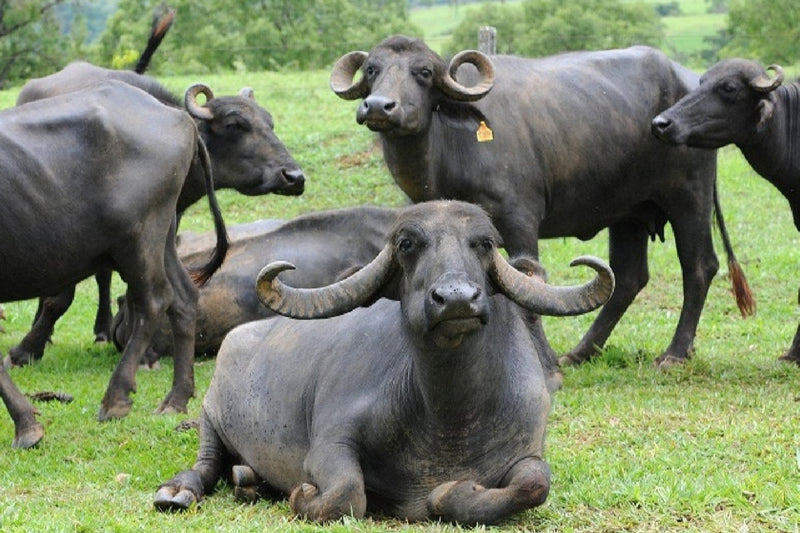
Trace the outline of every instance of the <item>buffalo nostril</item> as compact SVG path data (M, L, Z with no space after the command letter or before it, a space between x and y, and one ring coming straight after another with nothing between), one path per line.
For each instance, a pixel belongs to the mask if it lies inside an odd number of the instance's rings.
M396 102L392 101L387 103L383 106L384 109L387 113L392 111L397 106Z
M653 119L652 124L652 128L659 130L664 130L668 128L671 124L671 120L660 115Z
M305 177L303 172L299 169L295 170L288 170L284 169L282 173L287 182L292 185L302 185L305 181Z

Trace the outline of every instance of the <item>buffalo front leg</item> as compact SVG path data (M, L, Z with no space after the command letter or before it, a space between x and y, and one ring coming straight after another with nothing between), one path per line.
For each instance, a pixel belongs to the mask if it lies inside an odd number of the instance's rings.
M15 425L15 436L11 447L27 449L34 446L44 437L44 428L35 418L36 410L23 394L19 390L11 379L4 365L0 362L0 394Z
M617 324L637 295L646 285L649 279L647 259L647 243L648 236L645 228L638 224L630 222L622 222L609 227L609 263L615 275L616 284L611 297L602 308L590 328L574 349L560 357L559 363L565 366L579 364L588 360L599 353Z
M366 496L362 471L356 454L349 446L342 444L323 446L314 446L305 459L305 468L312 481L302 483L292 490L289 501L292 511L302 518L318 522L326 522L338 519L346 515L357 517L363 517L366 511Z
M98 306L93 331L95 335L95 342L100 343L110 342L111 338L111 326L113 317L111 310L111 289L112 269L102 268L95 274L96 283L98 290Z
M178 473L173 478L159 486L153 502L156 509L163 512L170 511L182 511L201 501L204 495L211 493L221 476L224 460L228 455L223 443L204 413L201 418L199 430L200 440L199 449L195 463L191 470L185 470Z
M487 488L469 480L452 481L438 486L430 494L427 504L428 510L432 516L448 521L467 525L494 524L518 512L541 505L548 497L550 485L550 468L543 460L531 457L518 462L505 477L499 488Z

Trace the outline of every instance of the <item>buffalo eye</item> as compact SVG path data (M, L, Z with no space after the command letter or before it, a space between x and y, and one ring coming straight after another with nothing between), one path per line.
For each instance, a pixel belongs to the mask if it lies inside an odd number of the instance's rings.
M401 253L406 254L411 252L414 248L414 242L409 238L401 238L397 244L397 248Z
M429 80L432 78L433 74L431 69L427 68L423 68L419 70L418 75L421 79L425 80Z
M730 81L723 81L718 87L718 91L724 96L731 97L735 95L738 90L737 85Z
M378 75L378 70L375 66L371 65L368 65L365 69L365 73L368 78L371 79Z
M494 241L490 238L484 238L474 241L471 245L472 248L481 251L479 252L487 253L492 251L494 247Z

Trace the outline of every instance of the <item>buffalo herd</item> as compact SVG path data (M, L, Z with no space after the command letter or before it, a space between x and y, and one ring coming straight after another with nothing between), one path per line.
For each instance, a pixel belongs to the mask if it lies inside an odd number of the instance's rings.
M173 384L157 412L185 412L194 391L194 357L216 356L214 375L203 400L197 461L158 487L153 505L162 511L187 509L212 491L220 478L230 479L240 500L282 492L296 516L320 522L375 513L412 521L429 519L488 525L545 502L550 488L550 468L544 458L544 437L553 394L561 387L561 366L579 364L600 353L617 323L648 281L647 239L662 239L668 222L672 228L683 280L682 308L671 341L653 362L660 369L688 360L708 290L719 266L712 242L712 221L717 218L743 315L753 306L731 248L717 200L716 148L735 143L753 168L785 195L800 230L800 83L783 84L783 69L741 59L724 60L700 77L650 47L571 53L534 59L462 51L447 62L420 40L395 34L368 51L347 52L333 66L329 85L342 100L359 100L355 120L377 134L389 173L411 202L405 207L356 206L226 227L214 190L227 187L246 195L301 195L306 175L274 132L273 119L246 87L237 95L215 97L208 85L193 84L180 99L142 72L158 41L148 47L136 71L110 70L79 61L24 86L15 107L0 111L0 259L0 302L40 298L33 327L0 367L0 393L15 425L14 447L31 448L45 435L35 409L11 380L7 367L41 359L54 325L73 300L77 283L94 274L101 290L95 332L98 340L113 340L122 354L99 407L100 422L128 415L138 366L172 356ZM591 237L608 229L608 262L582 255L572 263L590 267L594 278L569 287L550 286L539 260L539 238ZM559 357L548 343L540 317L582 314L601 309L578 345ZM206 196L215 230L204 235L178 231L182 212ZM109 293L110 272L117 271L127 288L112 320ZM782 359L800 364L800 328Z

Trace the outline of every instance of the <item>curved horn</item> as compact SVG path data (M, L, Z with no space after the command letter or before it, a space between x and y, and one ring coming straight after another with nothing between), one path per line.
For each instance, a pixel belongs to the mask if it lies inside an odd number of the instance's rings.
M516 303L538 314L556 316L570 316L584 313L594 310L606 302L613 292L615 282L613 273L609 266L599 259L591 256L581 256L571 261L570 266L585 265L595 270L598 275L592 280L584 285L567 287L554 287L514 269L496 250L492 268L492 274L496 282L507 296Z
M766 68L767 72L771 70L775 72L775 76L771 79L766 75L760 75L750 81L750 85L754 90L765 93L770 92L780 86L784 79L784 73L782 67L774 63Z
M188 112L195 118L203 120L209 120L213 119L213 113L206 107L199 105L196 99L198 94L204 94L206 98L206 104L215 97L209 87L201 83L197 83L188 88L185 94L184 105Z
M240 96L251 99L255 99L254 92L253 88L249 87L244 87L239 91L239 96Z
M441 78L440 89L449 97L459 101L475 101L485 96L492 88L495 76L492 60L486 55L476 50L465 50L455 55L450 62L447 73ZM458 67L465 63L471 63L476 67L481 77L476 85L467 87L457 82L455 78Z
M256 289L261 302L276 313L294 318L304 319L325 318L340 315L352 310L370 299L374 294L386 281L393 271L393 250L391 245L387 245L369 264L349 277L326 287L307 289L290 287L284 284L276 277L281 271L295 268L291 263L281 261L270 263L262 269L257 278Z
M353 51L341 57L334 65L330 78L330 88L341 98L347 100L355 100L367 96L368 89L364 75L356 83L353 80L356 74L368 56L368 53L363 51Z

